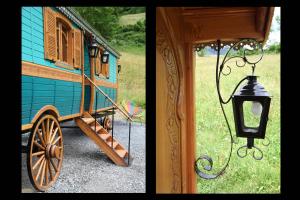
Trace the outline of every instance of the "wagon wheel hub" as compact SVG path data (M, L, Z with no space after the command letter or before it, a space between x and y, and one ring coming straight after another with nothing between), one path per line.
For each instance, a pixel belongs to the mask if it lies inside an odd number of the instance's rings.
M53 145L49 144L48 146L47 144L46 151L46 156L49 160L51 158L55 158L59 159L60 157L60 152L59 148L55 145Z

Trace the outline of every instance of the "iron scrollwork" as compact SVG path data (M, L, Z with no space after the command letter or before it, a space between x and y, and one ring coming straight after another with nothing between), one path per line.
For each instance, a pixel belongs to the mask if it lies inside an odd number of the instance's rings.
M221 94L220 89L220 80L222 76L226 76L230 75L232 70L232 66L230 66L229 61L235 60L235 66L239 68L249 65L252 67L252 75L254 74L255 68L257 63L260 62L263 56L263 51L262 44L253 39L243 39L235 43L223 43L219 40L217 40L217 43L200 44L195 46L195 50L198 51L208 46L216 50L217 51L216 76L216 84L219 101L220 105L228 130L231 139L230 144L231 145L227 162L220 171L214 174L205 173L213 170L213 162L212 158L207 155L201 155L195 162L195 170L197 174L201 177L205 179L214 179L218 177L223 174L229 163L232 155L233 145L239 143L234 138L224 109L224 105L228 104L231 100L233 95L237 89L247 78L247 77L240 80L228 99L224 100ZM263 152L257 146L253 146L254 151L252 155L254 159L259 160L263 159ZM239 147L237 151L237 155L242 158L246 157L248 153L247 145ZM229 49L225 55L221 64L219 66L220 54L220 50L226 46L229 46ZM258 52L259 57L255 60L252 60L248 57L252 51ZM242 49L244 51L235 54L231 51L236 51ZM270 141L263 143L264 147L269 145ZM244 153L241 153L243 149L245 149ZM257 151L259 153L254 153Z

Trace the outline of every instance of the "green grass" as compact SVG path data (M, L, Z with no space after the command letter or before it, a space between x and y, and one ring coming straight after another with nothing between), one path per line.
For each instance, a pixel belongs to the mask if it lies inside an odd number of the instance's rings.
M144 44L143 46L131 46L128 45L124 46L117 46L116 48L119 52L120 50L122 55L122 52L127 52L125 53L133 54L139 56L145 56L145 48Z
M140 13L136 14L130 14L121 16L119 20L119 24L122 25L130 25L130 24L132 25L136 23L141 20L144 20L145 18L145 13Z
M136 105L140 106L144 109L146 108L145 97L145 54L141 55L141 53L136 54L136 53L129 52L125 52L121 51L122 57L121 55L120 61L122 66L121 71L119 75L118 101L119 105L123 100L129 100L133 101ZM143 121L145 121L145 112L143 112L142 122Z
M140 106L144 109L146 109L145 94L145 64L146 66L145 59L145 44L141 44L137 45L132 44L128 41L122 41L118 40L119 44L114 45L115 47L122 55L120 60L122 68L119 76L118 101L119 105L123 100L129 100L133 101L136 105ZM135 24L139 21L145 19L145 13L140 13L138 14L132 14L124 15L120 18L119 23L121 25L126 25ZM145 111L142 114L142 121L145 122ZM144 34L143 32L138 34Z
M230 163L224 174L219 178L212 180L207 180L198 178L197 187L199 193L280 193L280 54L274 55L265 55L262 61L257 65L255 74L259 76L258 80L272 96L266 135L270 140L270 145L266 147L262 145L262 140L255 140L255 145L261 148L264 154L264 158L259 161L253 159L251 150L246 158L239 158L236 153L238 147L246 144L246 139L240 138L238 144L233 146L233 151ZM197 133L196 137L197 145L196 156L206 154L212 157L214 163L212 172L218 172L225 164L228 158L230 149L230 137L226 125L218 100L215 82L215 73L216 57L197 57L196 66L196 117ZM228 77L221 79L221 92L226 100L238 82L245 76L251 74L251 67L238 68L233 65L232 72ZM231 102L224 107L234 136L235 132Z

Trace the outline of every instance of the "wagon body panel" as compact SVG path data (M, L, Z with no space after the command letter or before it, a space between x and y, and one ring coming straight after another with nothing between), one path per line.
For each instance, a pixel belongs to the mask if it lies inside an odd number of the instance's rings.
M22 61L22 101L21 105L22 113L21 122L22 126L22 130L30 129L35 121L36 117L45 106L52 106L57 109L59 115L58 120L60 121L76 117L81 114L81 104L84 110L89 110L90 104L95 105L95 95L91 95L91 89L89 85L83 84L82 77L82 69L69 69L55 65L52 61L45 59L44 46L44 16L42 7L22 7L21 31ZM97 85L108 94L110 98L116 101L117 85L117 58L113 53L109 52L110 56L109 63L109 79L96 77L95 80L101 81ZM84 73L91 78L91 65L88 53L88 49L86 41L84 41ZM98 95L97 110L101 109L103 110L108 109L112 106L111 103L105 100L103 95ZM77 25L70 20L73 28L80 29ZM52 8L54 11L59 12L57 8Z

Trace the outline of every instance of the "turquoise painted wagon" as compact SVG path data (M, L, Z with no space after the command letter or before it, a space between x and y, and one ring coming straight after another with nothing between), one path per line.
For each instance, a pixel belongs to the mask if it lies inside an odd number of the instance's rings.
M116 165L129 166L130 135L131 123L129 123L129 136L128 149L124 148L113 136L113 121L114 115L117 111L122 114L131 122L130 116L117 105L118 73L120 66L119 60L120 54L109 45L107 41L84 20L80 16L74 9L67 7L22 7L22 93L22 133L30 133L27 146L22 146L23 153L27 153L27 167L30 180L33 186L38 190L44 191L55 183L59 175L62 164L64 150L63 145L63 136L60 123L69 120L74 120L83 133L93 140Z

